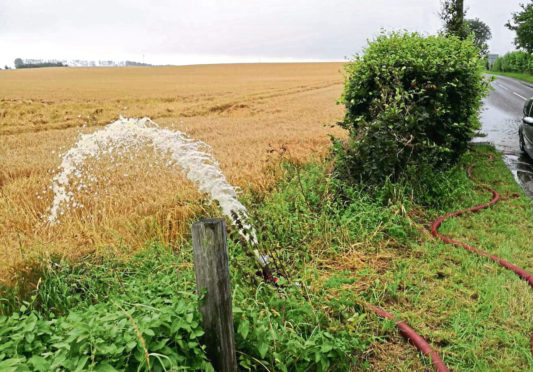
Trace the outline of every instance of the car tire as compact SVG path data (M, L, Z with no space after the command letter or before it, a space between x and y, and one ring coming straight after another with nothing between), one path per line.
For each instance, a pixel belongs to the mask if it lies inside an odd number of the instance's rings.
M526 153L525 144L523 135L521 131L519 131L519 144L520 150L522 153Z

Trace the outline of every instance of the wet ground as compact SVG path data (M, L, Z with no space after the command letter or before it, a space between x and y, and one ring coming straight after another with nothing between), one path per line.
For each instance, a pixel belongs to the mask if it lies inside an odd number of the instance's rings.
M499 150L504 154L504 159L506 163L518 182L529 196L533 199L533 161L526 155L521 153L519 146L518 128L522 120L522 111L526 99L533 96L533 84L522 82L518 80L505 77L498 76L491 84L493 88L489 96L485 99L481 118L482 126L481 133L486 134L486 137L479 137L475 138L474 142L491 142Z

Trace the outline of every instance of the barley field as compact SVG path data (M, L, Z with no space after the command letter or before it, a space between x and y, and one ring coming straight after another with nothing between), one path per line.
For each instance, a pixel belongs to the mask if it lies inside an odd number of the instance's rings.
M179 246L192 218L213 212L194 187L176 170L158 163L156 154L141 150L113 166L104 158L86 165L101 179L79 197L85 207L65 213L58 224L50 225L44 219L52 201L51 180L61 160L59 156L73 145L80 133L91 133L120 117L150 117L161 126L182 131L192 138L206 141L229 182L245 190L266 190L275 180L274 163L279 162L280 154L302 161L327 154L330 134L340 135L340 130L330 126L342 117L342 107L335 104L342 90L342 63L303 63L299 64L249 64L138 68L55 68L0 71L0 281L9 281L12 269L23 270L26 263L39 256L56 254L77 257L88 253L107 254L128 254L154 239Z

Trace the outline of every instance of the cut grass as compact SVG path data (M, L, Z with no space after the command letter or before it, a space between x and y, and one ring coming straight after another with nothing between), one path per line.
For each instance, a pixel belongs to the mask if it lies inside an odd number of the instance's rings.
M505 72L492 71L490 70L486 73L497 75L505 76L525 81L531 83L533 83L533 75L528 73Z
M447 365L454 370L469 371L533 370L533 360L530 349L531 330L533 323L533 291L526 282L510 271L487 259L435 239L428 239L421 244L413 244L410 251L403 251L403 256L396 260L389 271L373 289L383 294L382 305L394 311L400 319L404 319L436 348ZM499 153L486 148L497 159L491 162L480 152L468 154L463 160L465 167L470 161L475 164L473 174L481 182L493 185L502 195L501 201L490 209L446 220L440 229L441 233L496 255L532 272L533 268L531 241L531 233L533 226L533 212L530 201L523 193L504 164ZM465 194L449 211L487 202L491 196L484 189L476 188L476 192ZM398 370L405 370L402 362L394 367ZM435 210L430 216L437 217ZM391 287L389 283L398 283Z
M354 292L361 299L381 306L409 324L431 343L451 369L473 371L529 370L533 368L529 342L533 316L529 311L533 304L533 290L515 274L484 258L431 237L428 230L432 221L444 213L487 202L492 195L466 177L466 169L471 162L475 164L473 172L480 182L494 185L502 195L500 204L478 213L444 221L441 232L459 240L463 240L532 272L530 237L533 226L533 212L530 201L516 183L497 152L489 147L480 147L477 152L467 152L457 168L447 173L438 184L432 186L432 193L440 193L440 200L429 198L430 193L413 197L402 185L390 185L389 190L380 190L372 197L363 192L353 194L352 199L342 206L324 196L324 190L333 186L314 168L305 168L302 172L301 181L285 184L280 192L275 192L266 200L265 207L252 209L270 224L261 226L262 241L280 244L292 262L300 260L320 271L316 286L341 272L355 280L351 283L346 282L343 287ZM378 339L365 355L371 370L401 371L432 370L429 360L416 352L413 346L402 340L391 323L369 314L370 323ZM439 206L430 208L415 204L416 199ZM492 153L495 159L490 162L482 152ZM293 177L300 178L297 171Z

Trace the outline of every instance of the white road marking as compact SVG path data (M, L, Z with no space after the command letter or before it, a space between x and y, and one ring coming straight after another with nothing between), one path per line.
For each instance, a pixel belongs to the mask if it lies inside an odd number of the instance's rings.
M513 91L509 88L499 82L495 82L494 84L503 89L507 91L511 92L515 95L524 100L527 100L527 98L523 96L518 93Z
M512 92L513 94L523 99L523 100L527 100L528 99L519 94L515 92Z
M505 90L510 91L511 91L510 89L503 85L499 83L495 83L495 84Z

